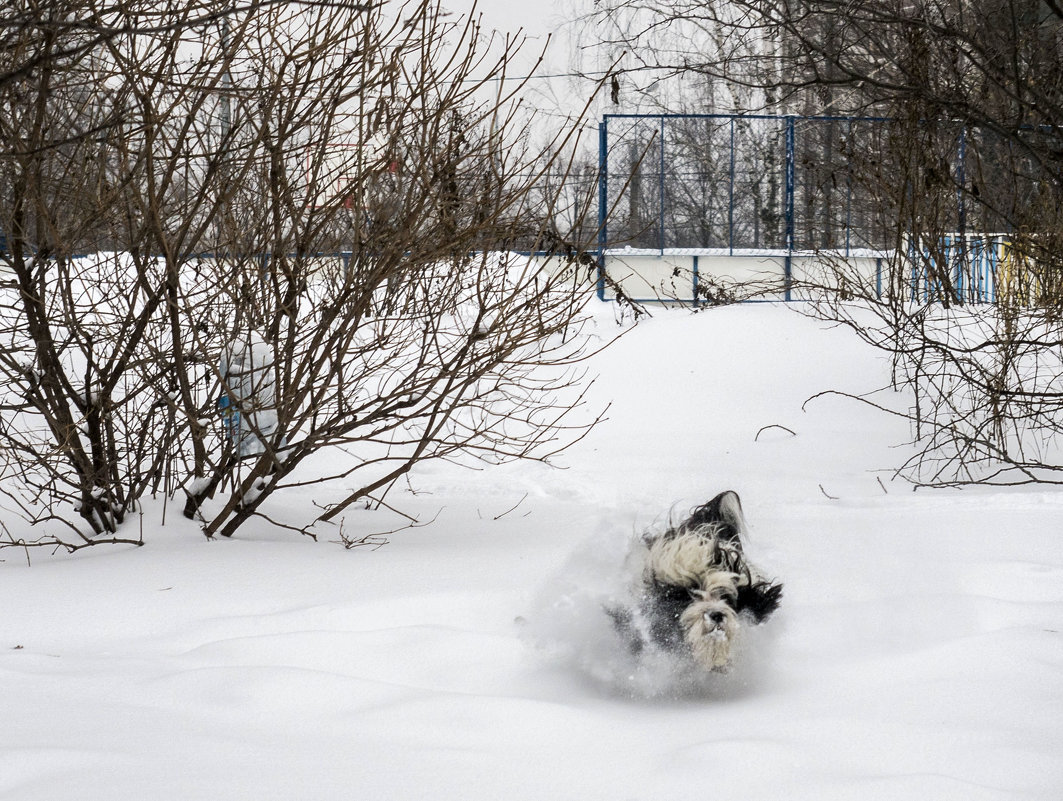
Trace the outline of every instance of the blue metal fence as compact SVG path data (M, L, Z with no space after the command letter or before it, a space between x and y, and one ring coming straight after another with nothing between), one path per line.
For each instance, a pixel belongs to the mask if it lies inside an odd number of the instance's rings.
M910 270L910 299L914 302L947 301L957 303L998 303L1004 301L1020 305L1033 305L1040 302L1045 292L1045 276L1050 273L1040 262L1043 248L1032 238L1003 234L953 233L945 235L932 242L909 242L905 250Z
M883 247L887 231L853 178L852 152L871 145L885 120L871 117L807 117L766 115L668 114L648 115L618 114L605 116L599 126L599 247L623 245L644 248L692 248L841 249Z
M899 180L880 155L888 150L889 119L868 117L695 114L609 114L599 124L598 248L601 267L609 250L623 247L663 254L686 248L729 252L829 252L843 256L859 251L894 252L897 246L897 209L883 200L882 184ZM982 232L1007 229L986 204L971 204L970 195L977 195L976 180L990 185L1007 146L989 133L953 123L955 131L937 139L944 185L942 215L934 222L957 231L932 244L910 241L900 252L911 264L911 300L941 299L946 292L956 302L997 302L1005 291L1010 298L1030 298L1037 290L1036 267L1008 235ZM891 187L895 200L900 191L922 191L911 186ZM790 284L790 257L786 257L786 285Z

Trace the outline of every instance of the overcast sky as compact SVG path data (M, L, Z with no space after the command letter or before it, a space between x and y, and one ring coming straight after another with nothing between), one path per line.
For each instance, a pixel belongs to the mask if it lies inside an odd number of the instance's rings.
M514 33L521 29L528 40L507 71L508 78L514 79L528 74L534 67L543 48L548 46L546 57L535 71L536 78L530 80L521 92L524 104L539 111L538 118L546 136L556 135L559 126L567 125L574 115L582 115L585 105L597 89L592 81L567 77L577 66L574 47L575 33L571 24L580 8L589 7L591 0L480 0L474 4L476 12L482 15L485 30ZM473 9L473 0L442 0L443 5L455 14L465 14ZM584 118L584 127L596 131L597 119L601 112L600 102Z
M482 13L488 26L504 31L514 31L519 28L523 28L529 36L542 37L559 21L552 18L557 15L556 5L558 0L480 0L476 5L477 10ZM469 0L445 0L445 4L456 12L466 13L474 4Z

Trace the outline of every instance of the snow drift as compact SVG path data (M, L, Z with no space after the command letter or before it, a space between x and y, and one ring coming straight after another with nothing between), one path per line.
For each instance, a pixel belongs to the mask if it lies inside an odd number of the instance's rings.
M386 547L345 550L328 534L317 543L253 524L232 540L205 542L194 525L145 510L146 548L93 549L69 556L0 551L0 683L5 724L0 732L0 797L30 801L71 798L274 799L658 799L696 794L766 800L1055 801L1063 790L1063 494L1038 488L922 492L888 479L909 432L861 406L832 397L801 407L809 395L831 387L859 393L883 385L889 367L851 337L779 306L749 305L696 314L663 310L595 358L594 400L613 401L608 420L563 456L565 471L525 462L477 472L440 462L425 465L388 501L431 524L391 535ZM623 558L631 538L727 488L739 491L752 530L749 547L759 565L786 583L785 601L731 675L710 687L691 687L667 671L629 674L594 605L623 584ZM352 535L388 530L399 521L385 509L351 509L343 524ZM603 306L597 325L612 334L612 309Z

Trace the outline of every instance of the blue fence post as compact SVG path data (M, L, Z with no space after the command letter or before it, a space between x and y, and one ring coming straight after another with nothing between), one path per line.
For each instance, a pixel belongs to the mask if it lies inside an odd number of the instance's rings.
M851 245L852 205L852 171L847 164L846 175L846 215L845 238L845 253L847 259L850 255ZM846 120L847 125L846 130L846 143L849 148L852 148L852 127L853 121L851 117Z
M730 255L733 256L734 246L734 199L735 177L735 118L731 115L730 122L730 144L729 177L728 220L728 244Z
M659 249L662 256L665 246L665 126L665 117L662 115L659 119L659 217Z
M794 250L794 204L795 182L795 139L794 116L786 116L785 121L785 199L784 203L785 215L785 248L789 251Z
M971 266L970 271L969 292L971 300L976 303L981 302L984 283L982 276L983 266L983 249L984 243L981 238L976 238L970 244L970 250L971 254L970 261Z
M990 255L988 269L993 278L993 285L990 291L990 303L996 303L997 295L997 278L1000 273L1000 249L999 240L994 239L992 243L992 248Z
M786 123L785 134L786 153L785 174L785 241L786 255L784 261L784 271L785 301L791 301L792 279L792 254L795 242L794 207L795 181L795 129L793 116L788 116L784 119Z
M598 243L597 266L597 295L600 300L605 300L605 250L607 245L608 193L608 143L607 116L605 116L599 126L599 164Z
M920 266L912 259L911 300L914 304L919 301L920 274ZM922 257L921 249L920 251L920 257ZM913 247L913 254L915 251Z
M964 192L966 181L965 159L966 155L966 126L961 126L958 141L957 176L957 203L959 232L959 247L957 251L956 266L956 301L962 303L963 271L967 260L966 248L967 244L966 231L967 222Z
M966 150L966 126L962 126L958 138L957 181L957 203L959 231L962 238L966 230L966 210L964 192L966 181L966 170L965 166Z

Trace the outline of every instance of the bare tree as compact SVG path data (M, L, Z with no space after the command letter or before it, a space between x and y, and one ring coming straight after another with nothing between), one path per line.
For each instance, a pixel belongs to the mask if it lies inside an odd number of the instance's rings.
M895 384L911 391L912 407L905 411L920 447L903 471L918 483L1056 481L1061 468L1058 441L1063 374L1058 365L1063 191L1063 10L1057 2L984 0L800 0L796 2L675 0L653 6L622 0L597 6L594 16L618 34L607 46L638 48L631 70L665 79L741 87L749 110L760 108L792 115L823 115L844 118L797 143L802 182L795 190L796 239L829 252L838 250L839 210L832 190L840 179L859 203L846 208L887 252L881 283L870 282L839 258L824 282L820 312L843 321L893 357ZM842 301L855 298L875 313L872 318Z
M781 9L760 5L749 9L790 43L787 80L779 83L791 97L812 91L824 94L842 111L873 111L888 118L875 151L855 162L854 179L872 188L877 212L892 225L894 240L885 295L863 299L878 315L872 324L831 302L830 315L846 320L867 340L893 354L896 378L914 397L907 412L919 448L902 470L917 483L1057 481L1062 466L1058 444L1063 369L1059 365L1059 239L1063 232L1060 133L1063 122L1063 13L1053 3L950 0L921 4L805 2Z
M917 447L899 472L917 484L1060 482L1061 458L1059 447L1063 367L1058 359L1061 345L1058 243L1060 223L1058 208L1032 201L1016 216L998 214L1003 205L1019 210L1016 199L1044 193L1045 182L1031 183L1025 170L1010 171L1007 160L988 164L994 150L1012 150L978 129L921 120L916 125L890 124L873 161L855 162L855 179L875 183L878 212L896 237L885 258L881 285L875 286L840 259L829 259L833 267L824 278L816 313L848 324L859 336L892 356L894 387L905 390L910 404L898 410L896 402L861 398L908 418ZM971 202L957 177L957 143L964 134L970 144L965 155L977 183L994 174L986 205ZM1020 219L1038 227L1034 230L1015 223Z
M133 4L98 9L102 38L83 48L84 29L18 27L37 54L0 86L14 114L0 123L0 188L8 202L0 213L12 279L4 292L0 367L6 380L0 410L5 493L32 520L65 522L78 537L60 541L73 548L117 532L145 493L183 491L185 515L202 518L207 535L230 535L280 489L335 480L348 489L318 516L330 521L358 499L377 498L419 461L468 453L489 460L549 457L583 432L563 422L575 403L582 344L574 332L590 287L575 269L496 253L518 242L534 242L550 227L552 195L543 196L541 174L559 163L529 150L518 95L482 91L505 70L516 43L485 40L474 17L451 21L432 0L394 5L347 2L201 6ZM321 458L322 451L346 448L349 457ZM564 152L565 130L551 152Z

